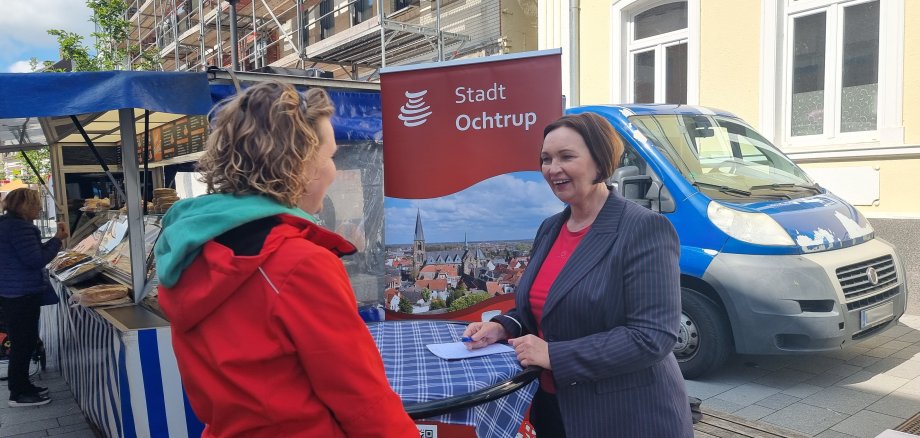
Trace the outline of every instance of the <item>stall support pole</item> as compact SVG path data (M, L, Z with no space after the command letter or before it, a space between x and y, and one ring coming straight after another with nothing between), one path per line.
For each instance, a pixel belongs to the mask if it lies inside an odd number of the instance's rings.
M383 0L377 0L378 10L378 19L380 26L381 55L381 68L386 66L386 31L385 24L386 15L384 11L384 4Z
M145 263L146 259L144 248L144 222L140 207L141 200L140 193L136 134L134 112L132 108L119 109L119 118L122 143L122 162L128 218L128 231L131 267L132 288L134 292L134 302L138 303L144 298L146 275Z
M142 191L143 213L146 217L148 213L147 198L148 187L150 186L149 178L149 123L150 111L145 109L144 120L144 146L143 165L144 169L143 180L144 182Z
M69 205L66 187L66 182L61 155L61 150L62 146L59 144L49 145L50 150L50 154L52 181L57 183L52 185L53 194L56 204L61 207L57 212L57 220L70 224L69 209ZM59 201L64 203L58 204Z
M238 36L237 23L238 25L236 7L238 0L227 0L229 4L230 24L230 30L231 56L232 70L236 71L240 70L238 50Z

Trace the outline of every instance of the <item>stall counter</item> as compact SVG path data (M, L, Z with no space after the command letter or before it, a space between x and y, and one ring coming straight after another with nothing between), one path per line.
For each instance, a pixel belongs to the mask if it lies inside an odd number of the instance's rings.
M52 285L62 300L58 305L43 307L41 335L45 343L48 362L59 366L63 377L71 387L78 405L93 425L107 437L129 438L140 437L199 437L204 427L194 414L183 392L181 380L172 347L169 322L144 307L133 305L103 309L68 306L69 288L52 278Z

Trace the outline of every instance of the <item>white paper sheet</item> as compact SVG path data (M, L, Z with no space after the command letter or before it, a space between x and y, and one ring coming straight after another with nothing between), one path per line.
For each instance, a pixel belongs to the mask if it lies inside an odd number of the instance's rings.
M462 359L482 356L501 353L514 352L513 348L504 344L494 344L481 348L472 350L468 350L463 342L452 342L454 343L431 344L425 345L432 353L441 358L447 360Z

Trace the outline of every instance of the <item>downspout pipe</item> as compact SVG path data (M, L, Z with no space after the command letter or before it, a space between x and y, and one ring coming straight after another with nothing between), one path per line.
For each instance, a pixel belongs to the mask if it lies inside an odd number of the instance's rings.
M230 16L230 32L231 54L231 66L234 71L240 71L238 47L238 23L236 7L238 0L227 0L230 6L229 10Z
M570 79L570 94L569 99L570 107L574 107L580 105L579 99L580 91L579 81L580 63L579 33L580 19L580 0L569 0L570 11L569 12L569 33L570 57L569 61Z

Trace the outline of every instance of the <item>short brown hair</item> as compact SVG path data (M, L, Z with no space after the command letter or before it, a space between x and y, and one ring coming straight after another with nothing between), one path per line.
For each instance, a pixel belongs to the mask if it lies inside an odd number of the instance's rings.
M591 156L598 168L598 176L595 184L604 181L612 176L619 162L624 150L623 140L608 121L596 113L587 112L563 116L546 126L543 133L544 139L551 132L562 127L570 128L579 134L586 144Z
M207 184L208 193L257 194L266 195L287 206L293 207L304 192L309 181L304 175L305 168L317 158L320 142L317 122L334 114L334 107L327 93L319 88L311 88L302 94L291 85L277 82L267 82L250 87L216 108L204 155L199 162L198 169L203 174L202 181Z
M27 188L18 188L8 193L3 202L3 207L6 213L22 218L26 216L28 209L41 206L41 198L38 191Z

